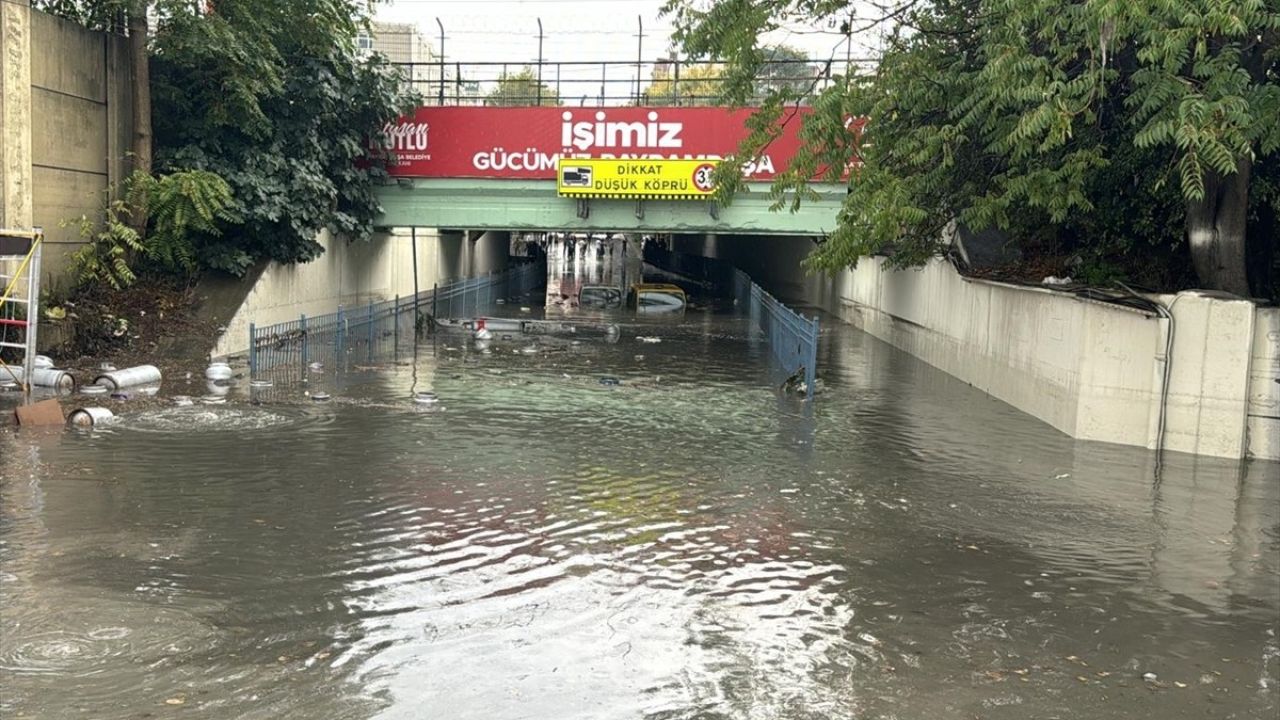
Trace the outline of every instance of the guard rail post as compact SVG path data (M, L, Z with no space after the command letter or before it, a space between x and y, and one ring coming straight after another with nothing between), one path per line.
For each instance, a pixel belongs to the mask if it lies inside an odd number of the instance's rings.
M305 379L308 367L308 345L309 341L307 327L307 319L305 314L300 314L299 324L301 336L301 375Z

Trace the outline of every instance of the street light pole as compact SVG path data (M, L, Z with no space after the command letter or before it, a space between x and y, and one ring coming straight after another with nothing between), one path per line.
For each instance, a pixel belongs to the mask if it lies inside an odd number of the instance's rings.
M439 30L439 41L440 45L439 50L440 69L439 90L438 100L440 105L444 104L445 65L445 33L443 25L439 17L435 17Z
M641 15L637 15L638 27L638 32L637 36L638 40L636 82L636 92L635 97L637 103L640 102L641 94L641 79L643 51L643 21Z
M542 80L542 75L544 59L543 54L543 44L544 36L542 22L540 18L537 18L538 30L538 49L537 82L537 105L541 107L542 99L542 91L543 87Z

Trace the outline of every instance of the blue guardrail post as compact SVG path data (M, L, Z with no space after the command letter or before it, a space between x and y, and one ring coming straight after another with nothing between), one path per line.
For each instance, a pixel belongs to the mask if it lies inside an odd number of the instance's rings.
M256 376L257 362L256 333L256 324L251 322L249 326L249 357L250 377Z

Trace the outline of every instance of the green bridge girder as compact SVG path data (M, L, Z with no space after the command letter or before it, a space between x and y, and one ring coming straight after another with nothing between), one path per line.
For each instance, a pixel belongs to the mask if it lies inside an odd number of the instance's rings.
M736 196L730 205L724 207L705 201L594 199L587 201L559 197L553 180L417 179L397 181L377 189L377 197L384 210L375 222L382 227L421 227L480 230L579 231L670 233L719 233L812 236L832 232L846 188L835 184L813 185L820 199L804 202L798 212L771 211L767 183L748 183L749 191Z

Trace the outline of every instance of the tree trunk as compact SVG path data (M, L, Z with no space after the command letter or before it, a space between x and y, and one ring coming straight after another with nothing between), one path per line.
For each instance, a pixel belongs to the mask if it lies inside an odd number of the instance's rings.
M132 88L133 100L133 169L151 173L153 140L151 115L152 109L149 70L147 2L136 2L128 14L128 44L134 71Z
M1246 267L1246 232L1249 184L1252 167L1250 158L1242 157L1237 162L1237 172L1226 176L1210 171L1206 173L1203 200L1187 200L1186 220L1187 234L1194 268L1202 286L1208 289L1224 291L1245 297L1250 296Z

